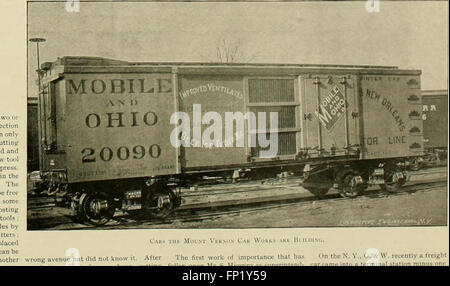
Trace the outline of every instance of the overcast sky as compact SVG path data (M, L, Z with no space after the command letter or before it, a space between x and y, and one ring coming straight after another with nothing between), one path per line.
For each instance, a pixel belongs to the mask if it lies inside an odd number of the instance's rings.
M221 38L242 39L244 52L247 56L258 54L253 62L274 63L349 64L380 65L395 65L401 68L422 69L422 89L447 89L448 41L448 2L387 2L381 1L381 12L368 14L365 9L365 2L333 3L325 2L275 3L122 3L118 2L100 3L81 3L80 13L66 13L65 3L28 3L28 21L29 37L43 37L48 40L41 47L41 62L52 61L61 56L97 56L130 61L197 61L214 60L217 41ZM29 92L35 93L36 50L34 44L29 43Z

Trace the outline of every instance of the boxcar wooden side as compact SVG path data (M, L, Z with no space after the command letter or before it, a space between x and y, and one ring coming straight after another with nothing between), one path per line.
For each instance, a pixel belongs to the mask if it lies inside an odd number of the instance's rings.
M427 90L422 92L423 123L424 129L424 145L426 149L441 148L447 148L448 126L448 90Z
M223 176L245 172L255 173L262 168L274 168L276 172L290 169L307 174L305 181L313 184L308 189L319 197L332 188L338 188L343 196L354 197L370 184L377 184L388 190L395 190L405 182L405 175L396 163L409 157L419 156L423 151L423 134L419 70L401 70L395 67L251 64L153 63L133 63L97 58L64 57L53 63L44 63L42 71L42 91L39 99L42 151L42 172L61 174L58 181L54 181L50 186L67 189L77 214L96 224L102 224L118 208L126 211L135 207L164 213L180 203L168 180L176 180L178 185L190 185L193 174L201 175L219 174ZM101 208L93 208L98 202Z

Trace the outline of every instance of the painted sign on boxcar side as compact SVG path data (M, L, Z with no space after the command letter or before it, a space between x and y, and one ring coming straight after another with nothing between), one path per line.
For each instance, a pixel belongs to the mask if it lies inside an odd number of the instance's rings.
M423 128L421 114L422 110L419 77L415 75L411 76L407 75L365 75L361 77L361 105L362 123L364 127L362 137L362 157L366 159L411 156L418 156L423 152L422 132Z
M238 133L235 128L231 135L226 133L223 127L220 143L209 147L203 144L202 135L210 128L211 124L202 124L200 120L196 120L194 114L194 106L201 106L201 113L213 112L218 114L221 118L225 118L226 112L238 112L245 113L244 105L243 78L236 76L231 77L215 76L190 76L184 75L180 76L179 89L180 111L187 113L189 118L193 119L190 123L192 133L189 142L190 147L183 150L184 158L184 168L207 166L219 166L227 162L227 164L243 164L247 162L247 155L245 146L239 147L236 143L243 139L246 140L246 134Z
M143 177L177 172L177 156L176 149L170 143L169 132L171 126L169 120L171 114L176 111L175 99L173 93L172 74L78 74L66 76L65 85L67 106L66 127L68 146L66 152L70 154L69 158L77 158L68 162L68 174L71 181L82 181L136 177Z
M336 85L334 88L329 91L326 97L321 100L318 110L317 109L315 113L319 120L322 125L326 127L327 130L331 130L335 124L341 117L344 114L347 103L345 100L344 96L340 90Z

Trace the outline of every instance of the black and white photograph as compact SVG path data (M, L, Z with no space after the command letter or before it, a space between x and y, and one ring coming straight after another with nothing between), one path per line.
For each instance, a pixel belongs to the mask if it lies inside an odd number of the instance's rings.
M366 1L244 2L56 1L27 2L27 231L158 229L237 229L308 228L447 227L448 178L448 1Z

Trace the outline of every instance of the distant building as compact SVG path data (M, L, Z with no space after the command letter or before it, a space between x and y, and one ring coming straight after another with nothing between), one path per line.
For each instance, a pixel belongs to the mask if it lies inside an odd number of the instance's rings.
M38 121L38 99L35 97L28 97L27 104L27 126L28 124L27 133L27 167L28 171L33 171L39 169L39 144Z

